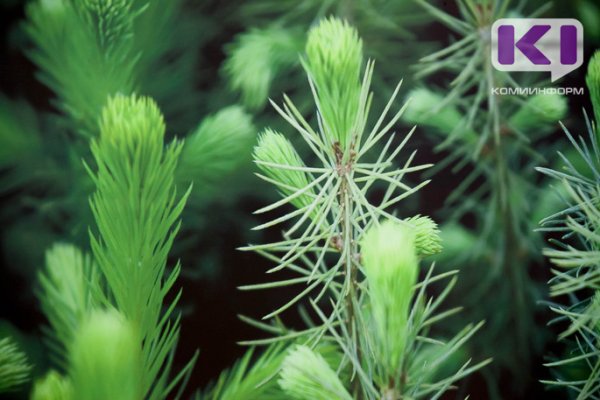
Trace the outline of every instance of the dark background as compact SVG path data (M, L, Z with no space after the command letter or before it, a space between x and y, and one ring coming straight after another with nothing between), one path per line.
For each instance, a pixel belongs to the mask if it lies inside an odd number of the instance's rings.
M188 386L190 391L206 385L244 353L245 349L235 343L240 340L262 337L262 333L239 320L237 314L243 314L257 317L265 314L290 295L286 290L243 292L236 290L239 285L258 282L264 278L262 273L270 264L255 254L236 251L237 247L244 245L248 235L224 223L212 231L210 245L217 245L223 251L220 268L216 273L192 279L183 274L179 282L183 288L182 310L184 314L182 322L181 337L177 352L177 362L180 366L199 348L200 355ZM24 6L19 0L3 1L0 7L0 92L11 98L23 98L40 110L55 111L50 100L54 95L35 78L36 69L21 50L27 46L26 39L13 28L24 19ZM6 320L23 333L41 337L41 327L45 322L34 294L34 283L15 271L18 267L3 246L0 255L0 319ZM433 215L442 208L444 200L461 180L462 176L443 171L434 177L434 182L420 192L419 213ZM200 50L207 65L203 65L204 72L214 79L219 79L219 69L224 58L222 44L230 42L243 27L231 25ZM434 153L422 134L417 134L412 146L421 148L418 162L435 162L444 156ZM264 204L263 198L247 195L237 201L237 213L248 215ZM574 96L569 99L572 116L579 116L583 106L589 108L587 92L585 96ZM565 86L582 86L585 68L581 67L560 82ZM446 40L446 29L436 23L426 31L424 39ZM471 381L472 399L485 398L484 382L475 376ZM211 212L215 220L231 221L230 209L214 204ZM523 398L532 399L550 398L540 385L533 385ZM534 361L535 369L529 372L536 380L549 377L547 370L541 366L543 359ZM0 209L19 200L20 192L9 192L0 199ZM548 276L548 265L535 270L536 280L545 281ZM11 225L15 217L2 212L2 226ZM278 231L267 232L266 240L278 238ZM557 131L549 140L563 140L562 133ZM207 249L201 244L197 251L199 256ZM206 83L200 83L197 90L204 90ZM589 47L586 52L586 62L591 54ZM299 322L292 317L289 322L293 325ZM552 352L555 345L550 344L548 351ZM186 253L187 258L194 256Z

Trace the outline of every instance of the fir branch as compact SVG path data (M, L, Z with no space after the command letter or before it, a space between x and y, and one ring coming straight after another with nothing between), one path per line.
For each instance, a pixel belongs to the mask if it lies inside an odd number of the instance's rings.
M135 85L134 72L136 57L131 48L131 36L132 22L139 10L132 8L129 1L103 2L88 1L74 2L66 0L39 0L29 5L26 30L37 47L29 54L32 60L42 69L39 79L57 94L60 108L70 119L78 132L86 136L93 136L97 131L97 120L108 96L118 93L131 93Z
M0 340L0 393L4 393L16 390L23 384L28 381L32 366L28 364L26 355L21 351L10 337L6 337Z
M182 144L176 141L164 148L165 124L155 103L145 98L116 96L109 101L104 109L100 125L100 138L92 140L92 152L97 165L97 172L90 172L96 186L96 191L91 200L91 206L98 228L99 235L91 234L91 243L94 256L105 278L116 307L136 328L142 349L142 394L152 399L165 397L168 392L167 378L179 332L179 316L173 319L174 309L181 294L177 294L171 304L165 304L165 299L179 275L180 264L167 273L167 256L179 227L178 219L192 187L178 199L175 188L175 171Z

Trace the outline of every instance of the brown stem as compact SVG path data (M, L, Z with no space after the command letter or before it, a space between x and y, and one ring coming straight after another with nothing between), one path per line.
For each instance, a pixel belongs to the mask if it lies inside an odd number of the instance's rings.
M345 300L345 305L346 325L349 335L353 335L356 330L355 318L356 314L355 305L358 293L357 284L357 268L354 261L355 256L358 252L351 221L353 211L352 200L348 186L348 180L351 179L351 173L354 160L352 155L348 161L344 161L344 153L340 148L339 143L334 143L334 152L336 156L336 165L338 173L342 180L339 192L339 204L343 217L341 223L341 237L336 240L335 246L340 248L341 257L345 257L345 268L346 278L349 285ZM352 385L353 397L356 399L362 399L362 392L359 379L356 376ZM357 351L357 358L360 364L362 357L359 344L355 343Z

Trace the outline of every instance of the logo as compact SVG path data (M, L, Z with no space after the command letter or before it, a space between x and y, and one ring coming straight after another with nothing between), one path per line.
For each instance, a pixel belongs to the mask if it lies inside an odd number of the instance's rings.
M550 71L552 83L581 66L583 62L583 25L575 19L547 18L509 18L497 20L492 27L492 64L499 71Z

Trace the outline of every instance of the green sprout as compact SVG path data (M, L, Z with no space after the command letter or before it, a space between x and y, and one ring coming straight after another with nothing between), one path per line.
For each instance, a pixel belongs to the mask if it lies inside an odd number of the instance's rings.
M379 226L373 226L365 233L361 243L361 255L369 289L369 299L372 315L376 328L376 339L377 359L384 369L393 377L397 376L404 357L409 309L414 287L417 281L418 271L418 261L415 243L415 231L409 227L388 219Z
M306 45L306 56L305 67L316 89L315 99L320 110L324 129L329 144L338 143L343 152L354 142L358 141L356 124L359 111L361 90L360 74L363 59L362 42L356 30L347 23L335 18L321 20L318 26L312 29L309 33Z
M305 171L306 167L293 146L281 133L275 132L268 128L259 136L258 143L254 150L254 159L258 166L265 174L264 179L269 181L277 186L283 194L290 202L300 210L308 208L316 196L314 192L313 185L308 184L313 178L309 173ZM298 193L302 188L308 188L308 190Z
M73 398L85 400L104 400L108 399L131 400L136 400L143 397L142 362L142 355L138 331L133 323L114 310L102 311L98 310L93 312L81 323L69 348L69 374L72 380L73 390Z
M35 383L31 395L31 400L69 400L74 399L73 394L73 388L70 379L60 375L57 371L52 370L43 377L35 381Z
M339 378L322 356L309 348L305 346L297 346L290 351L283 361L280 374L279 384L287 395L292 399L303 400L351 400L352 398L343 385Z

